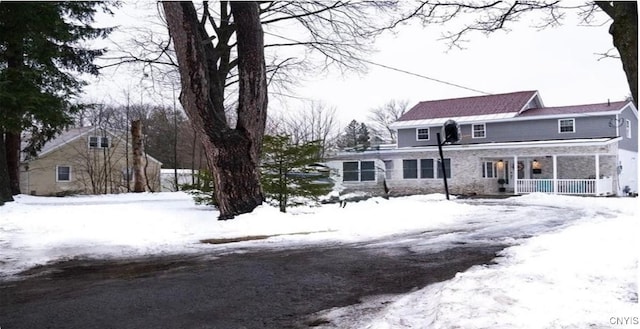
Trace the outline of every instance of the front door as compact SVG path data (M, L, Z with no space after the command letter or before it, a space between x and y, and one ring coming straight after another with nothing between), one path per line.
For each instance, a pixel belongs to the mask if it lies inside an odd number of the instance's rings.
M525 162L521 161L518 161L517 168L517 178L520 179L525 179L525 172L526 174L525 166Z

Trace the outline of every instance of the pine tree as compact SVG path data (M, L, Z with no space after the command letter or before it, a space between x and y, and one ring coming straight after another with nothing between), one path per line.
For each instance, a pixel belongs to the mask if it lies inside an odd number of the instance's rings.
M364 150L368 149L370 146L370 137L369 130L365 123L361 123L358 129L358 133L357 140L358 144L356 144Z
M73 122L72 115L79 107L75 102L75 98L86 84L72 73L98 74L98 68L92 61L105 52L101 49L89 49L83 46L82 42L107 36L111 28L91 28L97 8L109 13L105 4L98 2L74 2L0 2L0 142L5 143L7 154L0 159L0 175L4 172L8 172L11 190L15 194L19 184L19 158L21 133L28 132L29 137L26 151L33 154L65 127ZM8 188L2 185L1 190Z
M280 135L274 136L266 135L264 139L263 148L263 161L261 169L261 183L265 194L269 202L279 206L280 212L286 212L286 208L304 204L310 200L317 202L319 197L325 195L331 191L333 185L328 177L328 171L324 171L316 164L321 146L320 141L303 143L299 145L292 144L289 136Z
M338 146L344 149L352 149L364 151L370 147L370 135L369 130L365 123L358 123L356 120L352 120L347 126L338 141Z

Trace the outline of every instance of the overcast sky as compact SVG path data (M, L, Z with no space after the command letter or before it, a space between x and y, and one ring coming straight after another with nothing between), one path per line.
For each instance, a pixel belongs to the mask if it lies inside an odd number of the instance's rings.
M620 61L616 59L601 59L601 54L613 47L611 37L608 32L609 22L601 26L578 26L576 18L569 14L563 26L539 30L531 26L537 23L533 15L511 26L511 32L500 31L489 35L477 34L470 35L464 49L449 49L445 41L438 40L446 27L432 26L425 28L418 24L400 27L395 34L384 34L376 43L377 52L370 55L366 60L489 93L498 93L538 89L546 106L597 103L625 99L630 93ZM351 120L366 121L370 109L380 106L393 99L409 101L409 108L420 101L482 95L475 92L369 64L368 72L343 74L332 70L328 74L303 76L289 94L304 100L270 98L270 111L295 111L304 105L305 100L315 100L335 109L339 120L344 126ZM133 88L134 100L155 101L146 91L140 91L140 72L125 75L122 68L116 74L107 70L100 80L87 88L87 100L122 102L123 89ZM146 22L140 16L154 13L132 10L130 5L117 10L114 18L108 20L124 27ZM115 32L112 40L123 40L127 34Z

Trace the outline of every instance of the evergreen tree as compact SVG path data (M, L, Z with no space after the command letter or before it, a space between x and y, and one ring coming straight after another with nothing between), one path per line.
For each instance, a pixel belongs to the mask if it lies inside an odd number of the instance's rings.
M355 120L353 120L345 127L344 132L339 138L338 143L339 148L351 148L355 147L358 143L358 129L359 123Z
M263 161L261 169L261 183L265 194L269 202L279 206L280 212L286 212L287 207L301 205L310 200L317 202L319 197L330 192L333 185L328 177L328 171L324 172L316 163L321 146L320 141L308 142L298 145L292 144L289 136L279 135L275 136L265 135L263 146Z
M365 123L359 123L355 120L352 120L345 129L343 134L339 138L338 142L338 146L344 149L350 149L361 150L363 151L370 147L370 135L369 130Z
M0 175L8 171L10 186L14 195L19 187L19 167L20 137L22 132L27 132L29 136L26 151L33 154L65 127L73 122L72 115L81 105L76 104L75 98L86 84L72 73L98 74L98 68L92 61L104 53L104 49L87 49L82 42L107 36L111 29L90 27L98 8L110 13L105 4L98 2L68 2L0 2L0 105L0 140L6 147L6 155L0 152ZM11 201L4 193L0 193L5 201ZM6 190L7 186L1 186L0 191ZM4 183L6 179L0 179Z
M365 123L361 123L358 129L358 133L357 138L358 146L365 150L370 147L370 137L369 130Z

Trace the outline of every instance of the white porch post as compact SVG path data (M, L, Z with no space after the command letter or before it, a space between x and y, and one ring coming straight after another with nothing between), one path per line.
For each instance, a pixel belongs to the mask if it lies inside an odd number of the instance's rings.
M517 195L518 193L518 169L517 162L518 164L518 159L517 155L515 156L514 157L513 165L514 185L514 194Z
M556 194L557 194L558 189L558 185L557 178L558 180L557 173L557 155L553 155L552 157L553 163L553 193Z
M599 187L600 172L599 169L599 154L596 154L595 157L595 194L596 196L600 194Z

